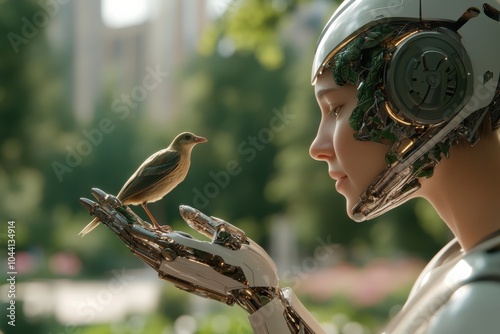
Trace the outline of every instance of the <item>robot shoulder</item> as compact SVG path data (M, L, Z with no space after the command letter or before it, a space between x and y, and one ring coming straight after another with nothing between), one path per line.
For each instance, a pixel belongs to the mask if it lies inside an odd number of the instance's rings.
M500 280L484 280L471 282L462 286L454 292L448 301L431 317L426 333L431 334L452 334L471 333L498 334L500 331L500 318L499 314L500 300Z

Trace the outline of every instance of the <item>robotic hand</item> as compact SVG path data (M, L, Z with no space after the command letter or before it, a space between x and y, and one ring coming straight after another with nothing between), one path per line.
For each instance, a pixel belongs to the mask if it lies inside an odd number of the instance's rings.
M124 206L116 197L108 194L94 187L91 192L98 202L81 197L80 202L91 215L97 218L117 235L135 255L154 269L160 278L172 283L178 288L203 297L216 300L231 305L237 304L248 312L251 325L255 333L324 333L324 331L296 297L291 289L280 287L275 264L266 252L257 244L246 236L243 231L219 218L207 216L198 210L184 205L180 205L180 214L189 227L211 239L211 242L198 240L187 233L179 231L164 231L156 230L149 224L136 215L128 206Z

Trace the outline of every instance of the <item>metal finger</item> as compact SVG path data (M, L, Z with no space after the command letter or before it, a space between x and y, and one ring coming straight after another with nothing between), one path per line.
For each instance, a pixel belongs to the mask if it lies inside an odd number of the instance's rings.
M219 223L215 221L210 217L206 215L200 211L192 207L185 205L181 205L179 208L180 214L187 224L193 229L209 238L213 238L217 231Z
M89 212L89 214L97 218L101 221L109 220L109 216L108 212L101 207L101 205L93 201L86 198L80 198L80 202L83 207Z
M249 242L247 237L244 231L229 223L219 218L214 217L210 217L196 209L186 205L181 205L179 208L181 216L188 224L192 228L206 236L212 239L213 243L235 250L240 249L242 244L248 244Z
M116 197L110 194L105 193L105 192L98 188L92 188L91 191L92 195L101 203L105 203L109 205L114 208L121 206L123 206L122 202Z

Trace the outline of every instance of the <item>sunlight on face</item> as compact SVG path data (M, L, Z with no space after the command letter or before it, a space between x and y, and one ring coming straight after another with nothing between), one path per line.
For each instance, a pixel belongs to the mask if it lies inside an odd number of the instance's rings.
M335 185L338 192L346 198L347 212L352 219L351 208L358 202L360 194L364 192L370 184L386 167L385 156L388 150L387 146L379 143L366 141L356 141L353 136L355 132L349 125L349 118L357 103L357 91L355 86L348 84L341 87L334 82L331 71L327 70L319 76L315 86L315 95L321 110L321 120L316 137L310 148L310 154L313 159L320 161L325 161L328 165L328 172L331 178L337 181Z

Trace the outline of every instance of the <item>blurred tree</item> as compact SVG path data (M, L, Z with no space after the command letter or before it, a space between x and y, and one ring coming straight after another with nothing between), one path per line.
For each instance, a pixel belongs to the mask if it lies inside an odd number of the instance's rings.
M89 193L90 187L101 183L112 191L122 184L110 184L109 180L119 180L109 176L115 174L114 165L126 163L130 158L112 144L118 140L129 146L135 137L131 132L132 123L118 124L116 115L110 115L110 105L104 97L102 104L96 106L98 115L91 124L82 125L76 123L71 106L71 86L66 83L72 72L72 47L63 43L56 50L47 37L47 29L53 18L41 1L5 1L0 6L0 29L2 33L0 57L0 178L0 210L3 220L16 219L16 252L27 250L33 265L19 279L26 280L33 276L59 276L48 264L53 253L63 250L79 254L92 265L84 266L85 271L96 272L115 267L119 262L115 252L126 251L116 238L108 245L99 238L76 243L78 232L91 217L79 206L78 197ZM102 131L102 118L109 118L111 123L107 128L115 127L114 140L96 137L95 129ZM108 256L100 258L100 253L106 245L112 247L105 252ZM102 178L94 184L96 175ZM133 173L127 169L122 173Z
M65 70L63 58L68 55L54 53L45 36L46 28L50 20L49 15L39 3L34 1L4 1L0 6L0 30L2 35L0 57L0 190L1 198L0 211L8 218L16 220L16 237L18 249L31 248L34 253L40 253L54 230L51 217L57 198L44 196L48 188L47 181L53 173L50 166L55 148L53 144L68 136L74 125L72 115L68 108L69 102L62 79L62 74Z

